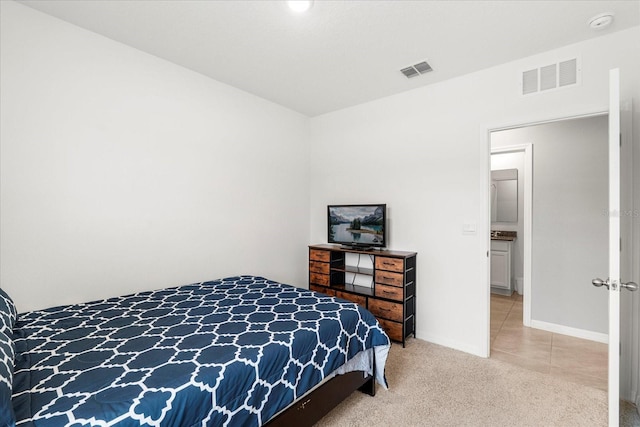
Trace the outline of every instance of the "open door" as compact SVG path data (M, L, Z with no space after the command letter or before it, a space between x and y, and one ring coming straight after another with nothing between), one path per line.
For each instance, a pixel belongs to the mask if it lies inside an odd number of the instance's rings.
M625 283L621 281L621 214L621 175L620 152L621 137L620 104L620 78L619 69L612 69L610 74L609 125L609 216L609 275L607 280L597 279L592 280L593 286L604 287L608 290L609 303L608 366L608 411L609 427L619 427L620 377L620 293L622 288L636 290L638 286L632 282Z

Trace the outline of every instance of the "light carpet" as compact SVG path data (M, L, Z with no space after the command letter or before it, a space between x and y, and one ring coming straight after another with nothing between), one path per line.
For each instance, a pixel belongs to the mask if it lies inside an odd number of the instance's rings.
M397 344L392 345L386 368L386 374L390 387L387 391L378 386L376 396L372 397L360 392L354 393L320 421L316 426L427 426L607 426L607 395L604 391L559 379L547 374L531 371L494 359L486 359L416 339L409 339L405 348ZM634 425L638 417L634 407L628 404L622 413L630 419L620 425Z

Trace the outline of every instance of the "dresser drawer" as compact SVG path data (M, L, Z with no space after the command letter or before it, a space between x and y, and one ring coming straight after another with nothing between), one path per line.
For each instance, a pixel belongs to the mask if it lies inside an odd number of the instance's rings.
M336 291L336 297L340 298L356 303L361 306L365 308L367 307L366 298L366 297L361 295L357 295L341 291Z
M309 276L310 283L315 284L327 286L329 286L329 275L311 272Z
M403 303L394 303L370 298L368 306L369 311L377 317L381 317L385 319L392 320L399 322L403 321Z
M375 259L375 268L383 270L399 272L404 272L404 261L403 259L378 256Z
M330 252L328 251L322 250L312 249L310 250L310 254L309 256L310 260L317 261L329 262L330 260Z
M390 299L398 301L403 301L404 299L403 292L403 288L398 287L379 284L375 284L375 295L378 297Z
M309 264L309 271L311 272L325 274L329 275L329 264L327 263L314 261L310 261Z
M309 284L309 289L313 291L322 293L326 295L333 296L337 295L336 294L336 290L326 287Z
M402 323L395 322L384 319L378 319L378 321L389 337L391 339L395 341L403 341L402 327Z
M404 275L401 273L395 273L387 271L376 270L375 275L375 282L378 283L399 287L403 287L404 283Z

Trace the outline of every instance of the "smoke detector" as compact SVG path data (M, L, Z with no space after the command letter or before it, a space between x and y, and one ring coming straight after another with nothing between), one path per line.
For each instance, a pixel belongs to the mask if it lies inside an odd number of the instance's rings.
M607 13L602 13L592 17L588 20L588 24L591 29L595 30L599 30L603 29L607 27L612 23L614 16L614 12L605 12Z

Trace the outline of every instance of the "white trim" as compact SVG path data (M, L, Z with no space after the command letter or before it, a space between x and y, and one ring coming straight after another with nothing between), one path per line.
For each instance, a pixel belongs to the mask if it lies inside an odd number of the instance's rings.
M471 346L466 343L461 342L456 340L452 340L446 337L435 335L427 334L425 335L420 335L417 339L430 343L446 347L480 357L487 358L489 357L489 354L485 355L482 348L475 346Z
M490 305L491 294L490 277L490 252L491 242L490 238L491 222L490 186L491 184L491 138L490 136L491 128L483 128L481 136L482 149L480 151L481 166L480 171L480 201L479 224L478 230L481 244L485 246L480 248L480 252L484 258L484 273L479 277L484 277L484 303L482 307L483 315L485 320L484 337L480 351L480 355L487 358L490 357L490 330L491 326Z
M501 123L496 123L483 126L483 129L486 133L487 142L490 143L490 138L490 134L493 132L534 126L544 124L564 121L569 120L607 115L609 112L608 106L601 105L601 106L568 112L564 115L542 116L536 119L528 118L525 117L519 120ZM490 149L490 144L487 147Z
M531 320L531 327L543 330L550 332L598 342L608 344L608 335L604 333L600 333L552 323L536 320Z
M608 150L609 200L608 204L609 210L609 277L610 285L608 290L609 298L609 317L608 388L608 405L609 427L617 427L619 423L620 375L620 260L620 165L620 74L619 69L612 69L609 73L609 125Z
M523 322L524 326L531 327L531 302L532 294L531 290L532 264L532 208L533 186L533 143L526 143L510 146L491 148L491 153L524 152L524 184L523 207L523 236L519 236L523 241Z
M640 345L640 338L638 335L638 330L640 330L640 295L634 297L633 303L633 313L632 317L633 325L632 330L633 334L631 362L632 364L632 381L630 393L635 404L639 415L640 415ZM637 270L638 266L634 264L634 269ZM634 272L634 277L637 277ZM633 248L637 251L639 249Z

